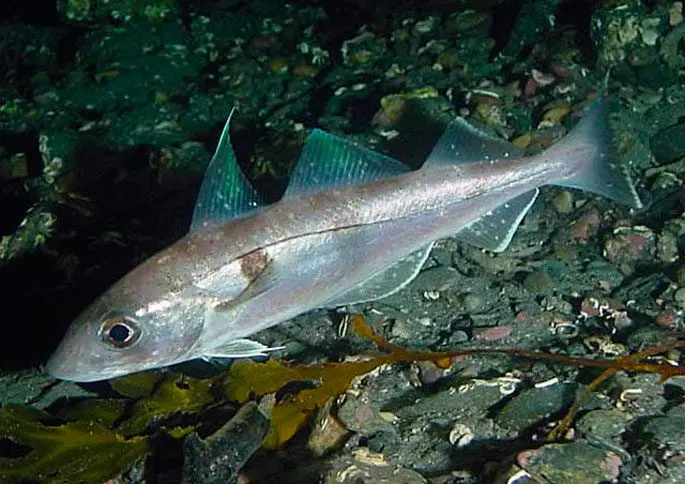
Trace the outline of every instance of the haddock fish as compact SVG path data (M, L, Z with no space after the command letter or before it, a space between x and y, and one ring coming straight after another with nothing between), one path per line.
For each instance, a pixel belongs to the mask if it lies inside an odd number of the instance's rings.
M188 234L126 274L76 318L46 368L56 378L78 381L101 380L196 359L254 357L271 349L247 337L316 308L331 308L380 299L409 284L421 269L435 241L449 236L494 252L504 251L544 184L581 189L639 209L641 203L625 168L613 159L607 99L599 99L565 138L536 156L524 157L508 142L485 134L459 117L450 123L421 168L413 171L399 161L315 128L309 135L283 198L266 206L238 167L230 139L230 115L206 172Z

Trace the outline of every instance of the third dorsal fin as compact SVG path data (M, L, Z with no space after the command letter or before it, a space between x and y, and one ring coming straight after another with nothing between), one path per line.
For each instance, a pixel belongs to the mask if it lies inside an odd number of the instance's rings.
M464 164L488 162L494 163L521 155L518 149L505 140L493 137L474 127L462 118L457 118L449 124L426 160L424 166L451 164Z

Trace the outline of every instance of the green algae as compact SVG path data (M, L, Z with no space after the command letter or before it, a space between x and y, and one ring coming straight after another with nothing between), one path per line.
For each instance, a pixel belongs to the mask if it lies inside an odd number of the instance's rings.
M76 421L91 421L109 428L113 428L119 420L124 417L128 403L126 399L91 398L76 401L61 409L56 413L59 417L71 422Z

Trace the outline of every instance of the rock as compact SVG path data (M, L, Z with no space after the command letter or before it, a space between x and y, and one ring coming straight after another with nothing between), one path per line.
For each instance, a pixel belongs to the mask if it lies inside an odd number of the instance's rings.
M677 124L661 131L652 137L651 142L651 149L658 164L669 164L685 156L685 124Z
M44 409L60 398L80 398L91 397L95 394L72 382L64 381L57 382L45 373L33 370L0 374L0 406L15 405L31 405L37 408Z
M480 312L488 308L487 300L483 295L479 294L472 293L464 296L462 300L463 309L468 313L475 313Z
M573 209L573 195L568 191L564 190L554 196L552 200L552 204L554 208L557 212L561 214L565 214L570 213Z
M589 412L581 417L578 421L576 428L584 435L589 434L597 438L609 440L617 437L626 430L626 424L631 419L628 413L613 409L598 409Z
M546 271L540 270L535 270L526 276L523 282L523 286L529 291L534 294L543 294L551 292L554 287L554 281Z
M617 454L585 442L572 442L564 444L548 444L534 450L524 451L518 454L517 459L519 465L533 476L538 476L551 484L582 483L595 483L618 480L623 462Z
M315 456L320 457L340 448L350 434L350 432L332 412L332 402L335 400L331 398L324 408L319 411L308 440L307 447Z
M375 453L363 448L355 450L352 455L344 458L335 464L335 469L330 471L321 481L325 484L427 484L427 480L418 472L395 465L391 465L382 454Z
M381 431L393 433L395 432L392 421L388 416L381 413L380 409L371 403L361 401L349 393L338 411L338 417L347 428L360 434L368 436Z
M523 391L505 404L495 419L496 423L505 428L518 432L522 431L570 405L574 402L578 387L577 383L557 383L550 385L531 388Z
M264 439L270 431L270 423L269 419L258 406L256 402L249 402L239 409L235 416L209 437L202 439L195 433L190 434L184 441L184 458L182 474L182 483L187 484L201 482L206 484L217 483L227 484L237 481L239 471L251 455L260 448Z
M620 227L614 230L613 235L604 242L604 256L613 263L621 265L621 268L626 270L638 263L650 262L654 260L656 249L656 236L652 230L643 226L636 226L632 227Z
M678 454L683 455L685 452L685 435L682 430L685 426L685 415L667 415L649 418L641 427L641 432L642 436L649 444L661 450L660 453L669 451L669 454Z

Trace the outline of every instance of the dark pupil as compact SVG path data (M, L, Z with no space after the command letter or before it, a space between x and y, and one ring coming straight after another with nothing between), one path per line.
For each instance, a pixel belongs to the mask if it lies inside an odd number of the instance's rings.
M127 326L123 324L115 324L110 328L109 333L109 338L113 341L117 343L124 343L128 340L131 335L131 329Z

